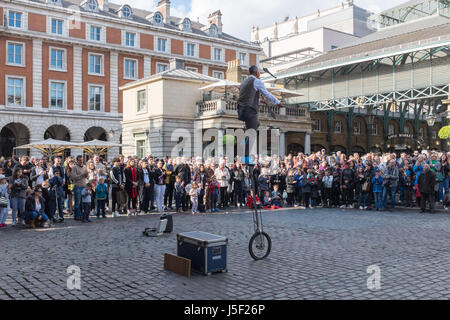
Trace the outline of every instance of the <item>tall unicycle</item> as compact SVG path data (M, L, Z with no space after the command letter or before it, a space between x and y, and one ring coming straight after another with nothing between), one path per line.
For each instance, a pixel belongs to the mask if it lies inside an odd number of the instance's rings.
M251 256L254 260L261 260L266 258L270 253L272 244L270 236L263 230L262 215L261 210L258 206L254 200L254 207L253 215L254 229L255 231L249 242L249 252Z

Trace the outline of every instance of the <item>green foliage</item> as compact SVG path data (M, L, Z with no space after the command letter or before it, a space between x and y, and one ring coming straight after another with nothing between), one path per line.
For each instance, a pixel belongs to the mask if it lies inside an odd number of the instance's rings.
M442 139L450 139L450 126L446 126L442 128L439 132L439 138Z

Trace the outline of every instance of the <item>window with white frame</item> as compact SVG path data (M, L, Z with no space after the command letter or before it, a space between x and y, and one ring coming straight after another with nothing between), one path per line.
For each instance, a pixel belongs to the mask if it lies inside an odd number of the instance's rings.
M147 101L147 97L146 90L139 90L137 94L137 112L142 112L146 111Z
M89 74L98 75L103 75L103 55L95 54L89 54Z
M334 133L342 133L342 121L340 120L336 120L334 123Z
M388 135L394 135L395 133L395 128L393 124L390 124L388 127Z
M167 70L168 70L169 66L168 64L161 63L157 63L156 66L156 72L159 73L163 72Z
M101 41L101 27L97 26L90 26L90 40L95 41Z
M146 139L144 138L140 138L136 139L136 154L139 159L141 159L145 157L147 152L146 149Z
M125 45L129 47L135 47L136 39L136 33L126 32L125 37Z
M224 79L224 72L220 71L213 71L213 77L219 79Z
M8 16L8 26L12 28L22 28L22 18L23 14L20 12L13 11L9 11Z
M192 57L196 56L195 55L195 44L191 43L188 43L186 47L186 55Z
M66 69L66 65L65 61L66 51L63 49L54 48L50 48L50 69L57 70L64 70Z
M23 66L25 65L24 52L24 48L26 46L22 43L11 42L7 41L7 64L10 65Z
M357 121L356 120L353 124L353 134L356 135L360 135L361 133L361 122Z
M95 85L89 85L89 111L102 111L103 109L103 101L104 97L103 86Z
M98 10L98 4L97 0L88 0L86 5L86 9L89 11L93 12L97 12Z
M24 82L24 78L20 77L16 77L8 76L7 79L7 105L10 106L20 106L20 107L25 105L25 99L24 95L25 93Z
M57 109L61 110L65 108L66 104L66 84L65 82L55 81L50 81L50 108L53 109Z
M378 124L371 124L371 132L370 130L371 135L376 136L378 135Z
M167 40L168 39L158 38L157 48L159 52L166 52L166 48Z
M125 59L124 64L124 77L127 79L137 79L137 60L133 59Z
M214 54L213 56L214 60L219 61L223 60L222 59L222 49L216 48L214 48Z
M156 12L153 17L153 21L158 24L161 24L163 21L163 17L161 13L160 12Z
M187 72L188 71L197 72L198 74L198 68L192 67L186 67Z
M247 55L246 53L242 53L242 51L239 55L239 59L241 63L241 65L247 65Z
M52 19L51 22L51 33L53 34L62 35L63 33L63 25L64 21L62 20L56 19Z
M410 132L410 127L408 126L404 126L404 132L405 134L409 134Z
M317 132L321 132L321 119L314 119L314 124L313 131Z

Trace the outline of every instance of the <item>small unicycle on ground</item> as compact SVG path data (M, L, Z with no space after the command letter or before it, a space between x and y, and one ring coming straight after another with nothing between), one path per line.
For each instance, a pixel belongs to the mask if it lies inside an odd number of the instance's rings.
M266 258L270 254L272 242L270 236L264 232L263 228L262 215L261 210L256 203L254 198L254 205L253 218L254 228L255 232L251 238L249 244L249 252L251 256L254 260L262 260Z

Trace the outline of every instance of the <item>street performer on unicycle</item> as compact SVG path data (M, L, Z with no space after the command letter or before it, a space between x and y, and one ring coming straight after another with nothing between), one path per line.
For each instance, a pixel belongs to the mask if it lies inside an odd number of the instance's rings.
M245 122L246 130L252 129L256 131L260 125L258 118L258 114L261 94L272 105L282 106L279 100L267 91L264 84L260 79L260 72L257 66L252 66L249 70L250 76L240 85L240 95L238 101L238 119ZM261 211L261 206L258 206L255 198L253 198L254 209L253 213L254 233L249 242L249 252L253 259L258 260L264 259L269 255L271 248L271 240L268 234L264 232L263 227ZM253 178L253 169L254 163L250 163L250 140L247 134L245 141L245 149L244 162L249 166L249 177ZM254 188L256 181L252 180L251 194L255 196L255 190ZM256 144L256 139L252 142Z

